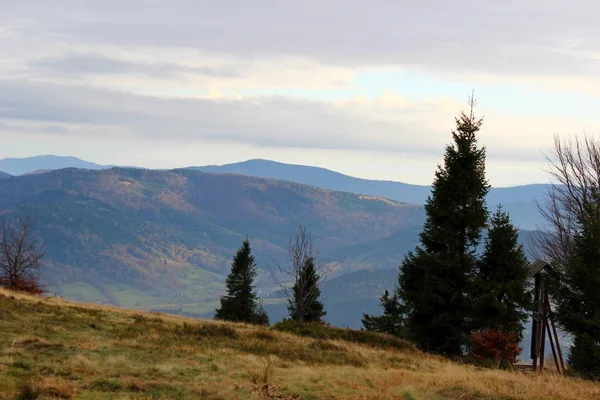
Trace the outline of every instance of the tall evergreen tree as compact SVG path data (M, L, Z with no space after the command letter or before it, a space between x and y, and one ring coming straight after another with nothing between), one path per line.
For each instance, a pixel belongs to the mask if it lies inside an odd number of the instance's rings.
M509 215L499 207L490 220L490 227L485 242L485 249L480 261L474 287L473 327L476 329L481 328L495 328L500 325L506 330L514 332L520 342L523 338L523 324L527 318L526 310L530 308L531 302L531 297L527 289L528 271L528 262L522 245L518 244L518 229L511 223Z
M380 300L380 305L383 309L383 315L379 316L374 316L366 314L363 314L362 324L366 330L379 332L399 336L404 336L405 322L402 306L398 299L397 288L391 298L389 293L386 289Z
M579 232L574 236L573 251L570 259L562 272L558 290L552 293L557 305L556 314L559 322L574 338L570 352L569 363L570 370L583 377L600 380L600 229L600 193L594 189L589 200L585 202L579 222Z
M234 258L231 266L231 270L226 280L227 294L221 297L221 307L216 310L215 318L225 320L240 322L255 323L257 320L257 297L254 291L254 280L256 276L256 268L254 256L252 255L249 241L246 237Z
M313 257L307 257L299 272L292 290L293 300L288 307L291 319L300 322L322 322L322 317L326 315L323 304L319 299L320 295L319 280Z
M476 135L482 124L482 119L476 119L473 113L474 102L471 98L469 116L462 112L456 120L456 130L452 132L453 144L446 146L443 166L438 166L431 193L425 205L427 218L420 236L421 245L407 255L400 267L399 282L399 296L406 310L408 331L412 339L422 348L428 351L450 355L460 355L469 341L471 304L472 278L476 263L475 250L480 241L482 229L485 227L488 215L485 198L489 190L489 185L485 177L485 148L478 148Z

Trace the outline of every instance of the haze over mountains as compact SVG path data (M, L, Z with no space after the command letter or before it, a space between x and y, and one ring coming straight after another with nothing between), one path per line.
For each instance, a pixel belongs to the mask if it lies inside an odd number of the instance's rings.
M0 171L13 175L20 175L32 173L38 171L53 170L67 168L97 169L110 168L110 166L103 166L74 157L66 157L50 155L42 155L25 158L7 158L0 160Z

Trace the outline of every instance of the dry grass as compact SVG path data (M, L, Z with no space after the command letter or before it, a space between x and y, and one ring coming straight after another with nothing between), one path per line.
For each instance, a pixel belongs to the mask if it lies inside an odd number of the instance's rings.
M600 399L600 385L550 374L538 375L490 370L456 364L442 358L424 354L400 343L386 347L376 346L362 336L340 331L326 334L320 332L314 337L259 327L189 319L181 317L125 310L103 306L72 303L53 298L44 299L0 291L0 399L62 399L259 399L373 399L432 400L455 399L469 400L502 399Z

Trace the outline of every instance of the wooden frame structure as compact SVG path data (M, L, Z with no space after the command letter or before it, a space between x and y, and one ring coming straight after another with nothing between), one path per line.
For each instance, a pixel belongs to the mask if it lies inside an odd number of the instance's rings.
M530 264L528 273L529 277L534 278L535 283L534 290L534 304L532 324L531 357L533 361L533 367L534 371L543 371L544 367L546 337L548 337L552 350L553 356L558 373L562 374L565 370L564 362L561 348L552 314L553 314L548 294L548 286L545 279L545 275L552 270L551 265L541 260L537 260Z

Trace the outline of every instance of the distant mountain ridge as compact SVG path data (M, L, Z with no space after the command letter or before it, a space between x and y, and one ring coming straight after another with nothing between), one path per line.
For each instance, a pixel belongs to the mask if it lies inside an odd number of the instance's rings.
M326 188L331 190L342 191L381 196L396 200L401 196L403 202L415 204L423 204L430 192L430 187L391 181L371 180L353 177L327 169L318 167L290 164L261 159L254 159L247 161L229 164L204 166L194 166L189 168L206 172L221 173L231 173L285 180Z
M259 159L255 159L232 164L190 167L189 168L206 172L239 174L291 181L315 186L337 191L344 191L387 198L398 201L416 204L424 204L431 191L431 186L406 184L399 182L362 179L349 176L323 168L289 164ZM516 224L523 229L533 230L543 223L535 201L543 201L548 186L544 184L527 185L503 188L492 188L487 199L489 208L494 209L499 204L503 204L504 209L509 212Z
M51 155L43 155L25 158L6 158L0 160L0 170L11 175L20 175L34 173L38 171L44 171L61 169L66 168L76 168L96 170L108 168L112 166L105 166L82 160L75 157L67 157Z
M284 180L326 189L386 198L400 202L423 205L430 193L431 187L426 185L415 185L392 181L372 180L352 177L324 168L290 164L260 159L254 159L231 164L187 167L187 169L216 173L238 174L263 178ZM547 187L544 183L502 188L492 188L487 198L489 208L493 210L499 204L503 204L504 209L509 212L513 220L521 229L534 230L543 224L536 202L543 201ZM0 170L13 175L19 175L63 168L104 169L114 167L91 163L74 157L38 156L32 158L0 160Z

